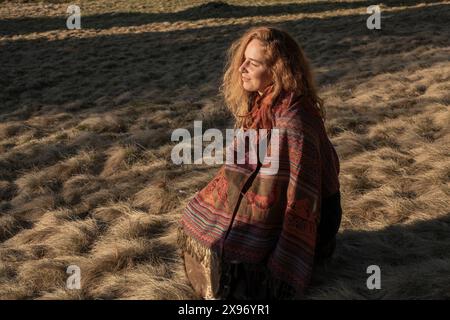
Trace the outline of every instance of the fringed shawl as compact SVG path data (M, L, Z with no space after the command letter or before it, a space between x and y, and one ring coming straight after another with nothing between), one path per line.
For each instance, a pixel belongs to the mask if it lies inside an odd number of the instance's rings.
M279 129L279 169L275 175L265 174L260 165L250 164L224 164L214 178L201 190L196 194L183 211L179 232L179 243L181 248L200 263L208 274L220 273L226 264L232 262L240 262L248 264L264 264L279 288L285 286L293 288L301 294L310 281L313 267L318 225L320 221L321 199L339 191L339 161L335 150L326 134L323 122L317 110L292 94L285 93L272 108L274 128ZM205 298L220 298L223 291L219 284L213 283L209 288Z

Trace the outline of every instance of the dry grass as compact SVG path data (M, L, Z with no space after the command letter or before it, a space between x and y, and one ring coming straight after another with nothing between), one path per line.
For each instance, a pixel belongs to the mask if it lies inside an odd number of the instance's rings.
M283 27L301 42L315 68L321 94L326 102L328 118L326 127L341 159L341 179L344 213L335 259L318 268L306 298L315 299L449 298L450 248L450 80L448 15L450 3L446 1L382 1L382 31L368 31L365 26L367 3L362 1L228 1L228 5L203 1L81 1L83 29L76 31L65 30L66 4L62 1L3 1L0 9L0 86L0 297L6 299L195 299L186 279L176 245L176 223L186 202L211 179L218 167L173 165L170 158L172 129L181 127L192 128L194 120L203 120L204 128L229 126L230 118L217 94L226 49L234 39L250 25L267 24ZM369 291L366 287L366 268L372 264L380 265L382 272L382 290ZM66 290L67 267L74 264L81 268L82 290Z

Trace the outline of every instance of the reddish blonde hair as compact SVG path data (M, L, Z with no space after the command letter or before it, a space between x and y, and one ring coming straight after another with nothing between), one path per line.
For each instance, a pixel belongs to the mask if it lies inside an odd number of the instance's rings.
M255 27L246 31L240 38L233 42L227 52L227 57L223 79L220 90L224 98L226 104L236 120L235 127L239 128L252 126L251 106L250 103L256 93L247 91L243 88L241 74L238 69L244 61L244 52L249 42L254 39L260 40L265 48L266 58L266 62L271 73L273 81L273 86L271 94L270 103L274 103L282 92L293 92L295 97L302 96L302 100L318 108L319 113L325 121L325 110L322 99L318 97L311 69L310 64L299 44L285 31L271 27ZM269 120L272 116L268 114L262 117ZM265 112L270 113L271 109L267 108Z

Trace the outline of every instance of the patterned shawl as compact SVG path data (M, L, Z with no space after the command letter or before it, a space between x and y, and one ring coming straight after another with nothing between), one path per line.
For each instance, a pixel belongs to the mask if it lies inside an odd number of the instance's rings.
M318 225L320 221L321 199L339 191L339 160L335 150L326 134L323 122L316 108L290 93L283 93L272 108L274 128L279 129L279 169L276 175L266 175L259 164L224 164L214 178L190 200L183 212L179 232L179 243L183 251L187 252L201 263L210 274L224 262L239 262L253 264L264 264L270 272L272 277L281 283L288 284L298 292L303 292L310 280L313 267ZM205 295L215 299L219 296L219 288L213 285Z

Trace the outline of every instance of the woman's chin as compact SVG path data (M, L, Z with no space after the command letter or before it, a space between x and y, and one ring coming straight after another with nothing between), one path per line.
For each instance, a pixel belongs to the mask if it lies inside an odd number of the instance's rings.
M250 85L245 82L243 82L243 89L249 92L253 92L257 90Z

